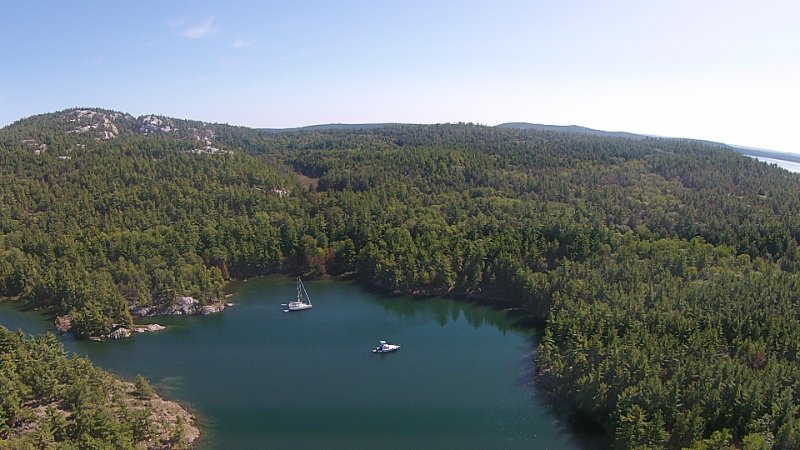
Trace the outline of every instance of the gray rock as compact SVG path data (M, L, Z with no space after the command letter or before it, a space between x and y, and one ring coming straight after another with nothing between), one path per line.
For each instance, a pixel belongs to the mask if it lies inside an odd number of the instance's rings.
M109 333L103 335L103 338L116 339L121 339L130 337L132 333L130 329L124 327L120 327Z
M174 303L168 306L157 307L151 306L132 306L130 309L132 315L136 317L149 317L159 315L190 315L199 314L206 315L221 312L223 309L231 304L217 303L209 305L201 305L200 301L190 296L183 296L177 298Z
M155 308L150 306L134 306L130 308L132 316L141 317L148 317L156 314Z
M159 324L147 324L149 325L142 326L138 326L134 328L134 331L138 333L151 332L165 330L163 329L167 328Z
M220 312L220 308L216 306L210 305L204 305L201 309L201 314L204 315L208 315Z
M192 297L184 296L178 298L176 302L171 306L170 310L170 314L180 315L184 315L195 314L199 311L200 307L200 302L196 299Z
M69 315L62 316L57 316L55 320L55 325L58 330L63 333L68 332L71 328L71 319Z

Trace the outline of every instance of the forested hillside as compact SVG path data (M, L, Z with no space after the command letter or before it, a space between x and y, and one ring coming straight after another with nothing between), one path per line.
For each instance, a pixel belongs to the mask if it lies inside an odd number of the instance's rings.
M94 366L85 358L67 358L62 344L51 334L35 337L27 337L0 327L0 449L85 449L184 448L197 437L197 429L192 426L193 417L174 403L166 402L157 397L147 381L140 376L135 383L127 383Z
M688 140L633 139L471 125L388 125L382 128L275 132L149 116L138 118L105 110L69 110L25 119L0 130L0 294L71 317L75 332L93 336L132 321L130 306L168 305L187 295L206 303L219 302L226 279L278 272L336 275L350 273L369 284L397 293L468 295L526 310L546 323L545 337L537 358L537 377L545 386L572 400L580 411L605 426L618 448L800 448L800 312L799 303L800 177L723 148Z

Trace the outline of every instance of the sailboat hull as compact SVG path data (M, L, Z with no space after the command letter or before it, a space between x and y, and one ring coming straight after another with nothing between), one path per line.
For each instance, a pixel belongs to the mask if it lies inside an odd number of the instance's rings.
M304 287L300 278L298 276L297 283L297 299L281 305L285 307L284 312L302 311L304 310L311 309L312 307L311 301Z
M312 305L306 303L298 302L293 302L289 303L284 311L287 312L300 311L307 310L312 308Z

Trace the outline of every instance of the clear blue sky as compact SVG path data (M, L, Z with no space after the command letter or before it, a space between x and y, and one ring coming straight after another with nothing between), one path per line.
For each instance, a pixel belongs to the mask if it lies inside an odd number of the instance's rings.
M149 113L256 127L286 127L335 122L473 122L490 125L511 121L581 125L602 129L705 139L800 153L800 5L798 1L683 0L661 1L377 1L89 1L71 2L27 0L3 2L0 8L0 127L26 116L77 106L98 106L140 115Z

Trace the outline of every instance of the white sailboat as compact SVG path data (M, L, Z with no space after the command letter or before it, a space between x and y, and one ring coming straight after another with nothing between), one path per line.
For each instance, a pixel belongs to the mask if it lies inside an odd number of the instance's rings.
M394 351L400 348L402 345L394 344L390 344L383 340L381 340L376 348L372 349L373 353L386 353Z
M297 299L288 303L281 305L285 307L284 312L299 311L310 309L312 308L312 304L310 298L307 293L301 280L299 276L297 279Z

